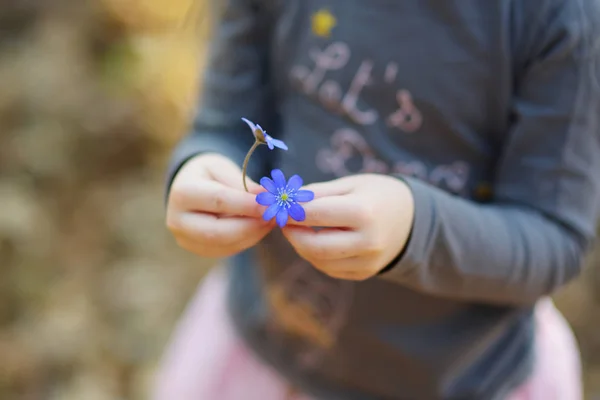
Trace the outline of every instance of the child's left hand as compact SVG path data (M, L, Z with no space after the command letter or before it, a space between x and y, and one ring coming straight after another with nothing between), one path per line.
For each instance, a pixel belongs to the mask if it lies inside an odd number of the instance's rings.
M315 192L315 200L303 205L306 212L306 220L302 222L292 221L283 229L283 233L298 253L320 271L332 277L351 280L365 280L377 274L397 256L405 246L411 230L414 216L414 201L410 188L402 180L384 175L368 174L360 174L326 182L309 185L304 188ZM317 231L310 227L323 227Z

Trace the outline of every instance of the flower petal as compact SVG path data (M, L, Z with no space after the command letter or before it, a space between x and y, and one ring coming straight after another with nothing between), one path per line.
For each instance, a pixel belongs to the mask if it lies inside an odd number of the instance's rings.
M276 221L279 226L279 227L283 228L286 224L288 219L288 212L286 208L285 207L281 207L277 213L276 216Z
M268 139L266 140L268 148L271 150L275 149L274 148L273 140L272 139L270 140Z
M276 184L271 179L267 177L264 177L260 179L260 184L268 191L273 194L277 194L278 192Z
M274 169L271 171L271 175L277 188L285 188L286 184L286 181L285 176L281 170L279 169Z
M314 192L313 192L309 190L300 190L296 192L294 197L295 201L300 202L308 202L313 200L314 198Z
M300 222L305 220L306 216L305 211L302 206L297 203L291 203L290 207L288 210L289 216L296 221Z
M277 215L281 208L278 203L274 203L267 208L263 214L263 219L266 221L270 221L274 217ZM287 211L286 214L287 216Z
M269 142L275 147L279 148L283 150L288 150L288 146L282 141L271 137L270 140L267 140L269 144Z
M291 191L295 191L301 188L299 187L302 187L303 183L303 182L302 178L298 175L294 175L288 180L287 184L287 188Z
M256 197L256 202L261 205L265 206L269 206L276 202L277 201L277 197L273 194L269 192L261 192L263 193L259 193Z
M245 118L241 118L250 128L251 129L253 134L257 127L254 123L249 120Z

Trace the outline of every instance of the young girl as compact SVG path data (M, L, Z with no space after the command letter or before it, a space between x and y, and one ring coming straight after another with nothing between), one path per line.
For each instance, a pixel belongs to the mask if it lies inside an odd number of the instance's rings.
M484 1L440 0L228 0L221 8L194 130L176 149L170 169L167 223L182 247L201 256L229 258L227 265L210 272L182 321L159 372L155 400L229 400L332 399L487 400L504 399L575 400L582 399L578 351L570 330L547 296L578 275L586 249L593 240L600 203L600 113L598 38L599 11L594 0ZM302 223L290 219L284 229L261 217L265 208L254 199L263 190L255 182L276 167L288 177L299 173L316 198L304 206L306 218ZM241 117L250 119L287 144L289 151L261 149L249 163L249 192L243 190L241 164L254 139Z

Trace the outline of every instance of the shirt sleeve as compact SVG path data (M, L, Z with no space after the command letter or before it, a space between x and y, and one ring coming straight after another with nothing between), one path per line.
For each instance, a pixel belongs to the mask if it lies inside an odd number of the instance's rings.
M456 197L416 179L404 178L412 190L416 208L411 238L401 259L380 277L430 294L468 301L518 305L530 305L544 295L548 295L580 273L585 254L594 237L600 205L600 104L598 36L591 31L598 26L598 18L591 22L591 14L581 7L586 1L574 0L569 7L544 21L543 35L530 50L532 55L518 80L512 102L513 125L507 136L496 170L493 203L480 204Z
M174 177L183 164L192 157L201 153L214 152L225 155L241 165L246 154L254 140L252 133L240 117L246 117L268 129L272 128L275 121L273 110L273 92L269 80L269 33L271 11L267 1L253 0L213 0L208 2L213 9L217 22L212 36L206 69L202 85L201 96L190 133L179 142L174 151L169 164L167 180L167 192ZM256 175L261 168L260 163L263 149L258 149L248 169L250 176Z

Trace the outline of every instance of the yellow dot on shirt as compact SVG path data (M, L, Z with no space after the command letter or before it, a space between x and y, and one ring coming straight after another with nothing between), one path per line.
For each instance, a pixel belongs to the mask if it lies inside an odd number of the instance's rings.
M337 25L337 21L334 15L329 11L325 9L321 9L315 13L312 17L312 30L315 35L323 37L329 37L333 28Z

